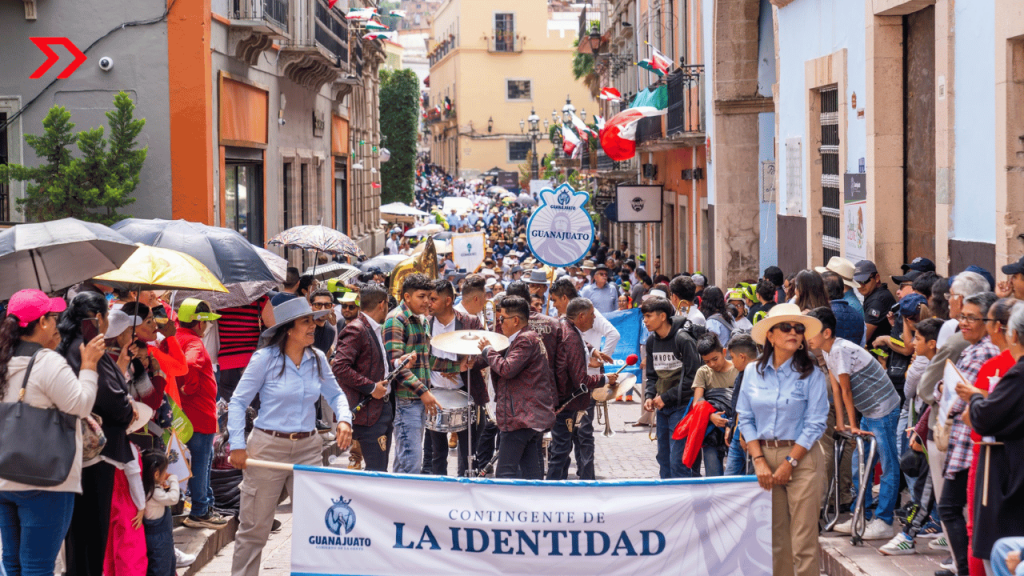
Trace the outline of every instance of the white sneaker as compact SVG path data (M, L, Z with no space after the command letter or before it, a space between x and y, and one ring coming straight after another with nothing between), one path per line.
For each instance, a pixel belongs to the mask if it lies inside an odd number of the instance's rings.
M877 518L870 521L866 526L863 537L864 540L872 540L889 539L893 537L893 526L884 522L880 519Z
M914 540L909 538L905 533L901 531L886 544L879 549L879 552L886 556L904 555L908 555L916 553Z
M832 531L835 532L848 535L852 533L852 517L844 522L838 523L832 528Z
M941 537L933 539L929 544L929 548L935 550L949 550L948 542L945 536L941 536Z
M197 557L194 555L188 554L174 547L174 551L176 563L176 568L180 568L189 566L195 562Z

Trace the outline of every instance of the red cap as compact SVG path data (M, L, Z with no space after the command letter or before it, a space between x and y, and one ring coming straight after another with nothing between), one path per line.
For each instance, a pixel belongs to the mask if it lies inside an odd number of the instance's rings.
M26 289L16 293L10 298L7 308L8 314L18 317L20 327L25 328L30 323L41 318L50 312L63 312L67 307L66 302L61 298L57 297L51 298L41 291L34 289Z

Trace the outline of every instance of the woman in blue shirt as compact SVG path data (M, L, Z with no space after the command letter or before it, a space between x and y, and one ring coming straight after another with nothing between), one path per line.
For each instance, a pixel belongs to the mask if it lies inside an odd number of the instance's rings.
M825 430L829 410L825 375L816 365L809 353L806 341L820 332L821 324L817 319L802 314L795 304L778 304L753 328L752 337L764 348L758 362L747 366L737 405L739 426L761 487L772 492L772 521L773 571L774 575L817 576L819 572L818 543L818 520L825 472L816 443Z
M292 493L292 471L246 466L248 457L286 464L321 465L323 443L316 429L314 404L322 394L327 399L337 418L337 446L343 450L348 448L352 438L351 415L346 396L341 390L323 353L314 347L315 320L330 311L313 312L306 298L294 298L274 307L274 317L279 322L260 337L260 348L253 355L229 402L228 427L231 450L230 461L235 468L244 470L240 501L239 526L236 536L232 567L232 575L258 576L260 554L270 534L274 514L283 487ZM262 404L250 436L245 438L245 411L257 393Z

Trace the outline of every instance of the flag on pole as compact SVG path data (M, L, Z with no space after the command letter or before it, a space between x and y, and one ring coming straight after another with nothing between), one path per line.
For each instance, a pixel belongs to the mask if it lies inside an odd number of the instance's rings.
M566 126L562 125L561 127L563 140L563 151L566 156L571 156L576 148L581 142L580 138Z
M639 62L638 65L643 68L658 75L660 77L664 76L672 66L672 61L658 50L652 47L652 55L648 58Z
M345 16L346 20L361 21L366 21L372 19L376 14L376 8L366 8L364 9L353 9Z
M383 32L370 32L362 36L362 39L367 40L390 39L389 33Z
M592 129L580 118L573 112L571 116L573 126L579 134L581 138L588 139L592 136L596 138L598 134Z
M406 11L404 10L403 10L394 9L390 10L388 15L393 17L400 18L406 18Z
M605 100L616 101L620 101L622 97L620 92L616 88L612 87L606 87L601 89L600 95L600 99Z
M666 110L660 110L654 107L642 106L625 110L617 114L608 121L605 127L600 133L600 139L601 145L608 157L615 161L623 161L632 158L636 151L636 132L637 124L642 118L666 114Z
M371 19L366 22L365 26L368 31L387 31L388 27L377 21L372 19Z
M601 116L595 114L594 119L596 127L599 134L605 127L605 119Z

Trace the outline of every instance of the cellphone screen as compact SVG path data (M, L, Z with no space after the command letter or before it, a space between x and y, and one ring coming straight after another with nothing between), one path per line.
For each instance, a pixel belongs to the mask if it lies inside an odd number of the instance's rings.
M85 318L81 324L81 330L83 337L83 341L86 343L90 342L99 335L98 324L98 320L94 318Z

